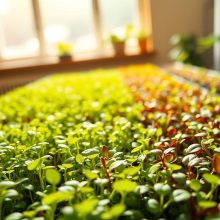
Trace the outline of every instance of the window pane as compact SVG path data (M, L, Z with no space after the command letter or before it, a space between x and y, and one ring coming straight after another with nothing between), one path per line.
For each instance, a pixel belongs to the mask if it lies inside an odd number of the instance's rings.
M102 21L102 26L104 34L104 35L108 34L113 31L121 31L126 25L131 24L135 26L138 24L137 4L137 0L99 0L100 4L100 8Z
M39 45L35 35L31 2L30 0L0 0L0 53L2 57L7 59L24 57L37 55L38 51L38 47Z
M93 33L93 24L92 9L91 0L85 0L81 1L77 0L40 0L40 2L44 27L44 32L46 40L49 53L52 54L58 53L56 51L56 43L61 42L68 42L73 43L74 47L74 52L85 51L92 50L96 48L95 37Z

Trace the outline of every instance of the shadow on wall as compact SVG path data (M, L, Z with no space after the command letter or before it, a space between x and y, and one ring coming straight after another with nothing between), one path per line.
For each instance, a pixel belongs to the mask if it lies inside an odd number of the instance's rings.
M171 49L171 44L170 46L169 40L173 35L177 33L186 34L193 33L194 35L199 37L206 36L210 33L213 33L213 2L209 0L172 0L150 0L151 2L152 23L153 37L154 46L156 51L158 55L155 60L155 62L160 63L168 62L169 60L168 54ZM206 57L206 66L212 64L212 60L210 56L208 56L208 60Z

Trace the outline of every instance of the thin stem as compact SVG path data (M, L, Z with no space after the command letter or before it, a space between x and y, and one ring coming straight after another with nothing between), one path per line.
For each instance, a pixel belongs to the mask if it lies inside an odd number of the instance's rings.
M55 192L56 190L56 185L52 185L52 191Z
M39 177L40 181L40 185L42 190L44 190L44 182L42 176L42 172L41 168L38 172Z
M78 141L76 142L77 154L79 154L79 145Z
M110 194L109 199L112 200L115 194L115 190L113 189L112 193Z
M54 217L56 208L56 204L53 204L51 207L51 211L49 215L49 219L52 220L56 219Z
M121 194L121 199L120 203L123 204L125 203L125 200L126 194L127 193L123 192Z
M162 194L160 197L160 202L161 208L163 206L164 200L164 196Z
M29 191L29 195L32 203L33 203L33 199L32 196L31 191Z
M164 210L169 206L172 201L172 199L170 199L164 204L163 209Z
M213 183L211 186L211 188L209 192L206 196L206 199L210 199L211 200L213 196L213 193L216 187Z
M3 214L2 208L3 206L3 197L0 197L0 220L4 219L2 218Z

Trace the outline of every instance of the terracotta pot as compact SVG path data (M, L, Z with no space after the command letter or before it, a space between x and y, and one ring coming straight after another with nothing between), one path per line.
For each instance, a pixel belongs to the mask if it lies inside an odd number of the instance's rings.
M70 55L60 55L59 57L59 61L62 62L67 62L72 60L72 56Z
M147 47L147 43L148 39L146 38L142 39L138 39L138 42L141 54L142 53L146 53L148 49Z
M113 44L112 42L115 54L116 55L124 55L125 53L125 42L114 42Z

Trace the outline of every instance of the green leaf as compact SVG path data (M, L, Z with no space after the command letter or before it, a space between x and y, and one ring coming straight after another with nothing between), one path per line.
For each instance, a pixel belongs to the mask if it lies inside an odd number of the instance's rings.
M61 164L63 165L58 165L59 168L64 169L68 169L73 167L73 164Z
M139 172L140 168L139 166L135 167L130 167L123 170L123 174L131 176L133 176Z
M201 150L201 149L200 145L196 143L197 144L191 144L187 149L189 154L190 153L195 153Z
M188 164L189 167L192 167L199 164L201 162L200 158L195 158L191 160L190 160Z
M201 132L194 135L196 137L202 137L207 136L207 133L203 132Z
M212 139L204 140L203 139L202 144L207 145L211 144L214 140L213 137Z
M14 213L13 213L9 215L4 219L6 220L19 220L23 218L23 217L22 213L16 212Z
M109 169L111 170L115 169L120 166L126 166L126 164L127 164L125 160L119 160L117 161L116 161L111 164Z
M31 171L36 169L41 163L42 159L40 158L35 160L34 160L29 163L28 166L28 170L30 170Z
M71 181L67 181L63 184L70 186L73 186L74 188L78 188L80 183L78 182L80 181L74 180L69 180Z
M102 186L100 185L104 185L108 183L110 181L108 179L104 178L98 178L93 182L96 184Z
M137 185L137 183L133 182L132 181L127 179L122 179L124 180L119 180L114 183L113 186L114 189L119 192L128 192L126 193L134 191Z
M155 214L160 212L161 210L159 202L155 199L149 199L147 202L147 206L146 207L149 212Z
M103 218L101 219L113 219L117 218L124 212L126 208L124 204L117 204L112 207L111 208L111 209L104 213L103 213L101 217Z
M88 155L97 154L99 153L99 150L95 148L88 148L90 149L86 149L86 150L82 152L82 154L88 156Z
M201 189L201 182L200 184L199 180L194 179L192 180L191 181L189 185L191 189L197 192L198 191Z
M81 164L84 163L84 156L80 154L78 154L77 153L76 158L77 163Z
M163 130L160 128L158 128L156 132L156 136L159 137L163 134Z
M216 148L215 147L214 151L219 154L220 152L220 147Z
M27 210L29 211L24 211L23 213L24 217L27 217L29 219L34 219L34 218L37 213L37 211L35 210Z
M168 163L165 163L169 169L170 168L173 172L174 171L182 169L182 166L180 165Z
M131 151L131 153L135 153L140 151L143 147L143 145L136 147Z
M5 189L13 187L17 184L16 183L11 181L1 181L0 184L0 188L5 188Z
M110 200L108 199L103 199L98 201L98 206L105 206L109 204L110 204Z
M62 202L71 200L73 197L73 193L71 192L55 192L53 193L52 193L48 195L47 195L42 199L42 203L48 205L56 204Z
M83 172L86 177L90 180L97 179L98 178L98 174L96 172L88 170L84 170Z
M119 216L124 212L126 208L124 204L117 204L115 205L111 208L109 212L110 212L113 217L115 217L115 218Z
M20 184L24 182L29 180L29 178L23 178L19 180L15 183L17 184Z
M216 41L217 43L218 38L217 37L212 35L207 35L209 36L203 37L198 39L198 45L205 49L211 48L214 44Z
M61 192L75 192L75 188L71 186L70 186L66 185L68 186L63 186L59 187L58 191L59 190Z
M205 209L210 208L212 208L218 205L217 204L215 201L200 201L199 204L199 206Z
M87 186L83 186L85 187L80 188L80 192L83 194L84 192L84 194L91 193L94 191L94 188Z
M79 203L74 206L75 210L78 212L80 216L86 216L93 211L98 201L97 199L89 199L85 200L83 202Z
M74 219L74 211L73 207L69 206L65 206L62 210L62 212L64 216L63 220L70 220Z
M99 154L90 154L92 155L88 155L87 158L89 159L93 159L99 156Z
M164 196L169 194L171 191L171 187L167 184L160 183L156 183L154 186L154 188L155 192L156 192L160 195L164 195Z
M203 177L205 180L206 181L211 184L218 185L220 185L220 178L217 176L213 174L206 173L202 175L204 176Z
M181 172L177 173L173 173L172 176L175 181L179 183L185 183L186 179L186 175L183 173L179 173Z
M159 164L154 164L154 165L150 167L149 172L150 173L154 173L160 169L161 167L161 165Z
M136 193L140 194L144 194L149 191L150 187L147 185L138 185L135 190Z
M5 196L5 197L9 198L7 197L15 197L19 195L19 194L16 190L12 189L8 189L10 190L7 190L7 192Z
M47 182L51 184L52 185L57 185L59 184L61 180L61 176L59 172L55 169L47 169L45 174Z
M183 189L177 189L175 190L174 190L172 194L173 198L174 201L176 202L180 202L188 200L191 196L189 192Z

